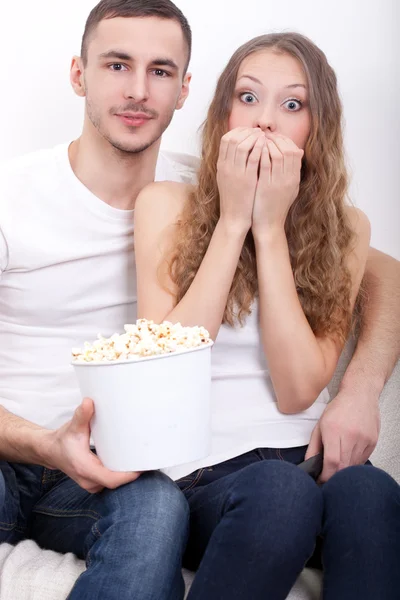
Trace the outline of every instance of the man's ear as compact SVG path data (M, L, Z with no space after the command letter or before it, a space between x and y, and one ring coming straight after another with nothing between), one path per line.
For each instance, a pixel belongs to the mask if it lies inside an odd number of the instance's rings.
M84 70L82 58L75 55L72 60L70 72L70 78L71 84L76 94L81 97L85 97L86 95L85 85L84 78Z
M191 73L187 73L184 78L181 91L176 108L176 110L180 110L184 105L187 98L189 94L190 88L190 84L192 77Z

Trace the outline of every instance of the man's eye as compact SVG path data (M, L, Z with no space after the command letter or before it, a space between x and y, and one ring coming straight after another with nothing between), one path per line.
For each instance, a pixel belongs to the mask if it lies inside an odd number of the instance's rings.
M257 99L254 94L247 92L240 94L240 98L242 102L249 104L255 103L257 100Z
M114 63L110 65L111 70L114 71L122 71L126 70L126 66L120 63Z
M164 78L169 76L169 73L162 69L154 69L153 72L157 77Z

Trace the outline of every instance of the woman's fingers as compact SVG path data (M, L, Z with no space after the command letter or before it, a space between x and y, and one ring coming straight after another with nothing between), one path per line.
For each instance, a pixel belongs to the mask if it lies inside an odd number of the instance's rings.
M262 154L260 164L260 179L268 183L270 182L272 173L272 160L267 138L265 141L262 151Z
M267 145L269 152L271 164L271 177L277 180L281 179L281 178L284 173L284 157L282 153L278 147L273 140L266 138Z
M261 143L260 140L263 142L265 138L264 134L260 130L255 132L237 145L234 163L234 168L245 174L249 160L252 152L257 143Z
M305 152L297 146L290 138L277 134L269 133L267 136L275 145L279 150L283 157L283 174L296 174L300 172L302 158Z
M222 162L227 160L228 151L230 143L234 136L239 136L241 132L248 131L248 128L237 128L237 129L230 131L221 138L219 156L219 161Z
M219 161L222 162L228 163L232 166L234 165L240 168L244 168L247 162L248 155L260 135L263 135L259 128L238 128L227 133L221 141Z
M256 141L253 147L248 156L247 164L246 169L249 174L253 176L258 176L258 172L259 168L262 168L261 159L265 145L266 140L264 135L260 135ZM269 153L267 149L268 159L269 157Z

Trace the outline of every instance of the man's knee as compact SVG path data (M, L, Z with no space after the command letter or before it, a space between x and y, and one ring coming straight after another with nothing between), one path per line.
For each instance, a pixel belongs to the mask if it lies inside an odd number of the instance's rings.
M338 472L323 486L323 493L325 504L339 507L342 505L347 507L357 505L357 508L365 506L375 509L382 507L385 502L393 503L397 497L398 504L400 495L400 488L394 479L384 471L375 467L368 465L362 465L349 467Z
M5 502L5 482L3 474L0 467L0 511L3 507Z
M173 539L186 538L189 524L189 509L188 504L183 494L176 484L167 476L159 472L153 471L144 473L135 481L115 490L107 490L107 510L124 523L131 522L134 527L142 529L144 534L157 531L160 537Z
M400 487L392 477L382 470L368 465L349 467L338 472L323 486L324 507L327 525L334 523L338 527L348 532L352 528L357 528L361 536L364 531L368 536L369 524L379 522L381 527L387 523L391 528L396 520L400 525Z

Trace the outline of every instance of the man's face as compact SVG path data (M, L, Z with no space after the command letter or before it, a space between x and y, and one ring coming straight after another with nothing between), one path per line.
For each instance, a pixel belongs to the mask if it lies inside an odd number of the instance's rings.
M187 58L187 48L180 25L175 21L151 17L147 18L117 18L101 21L89 39L87 64L83 71L84 88L87 116L100 135L119 151L130 153L136 153L144 151L159 139L171 121L175 110L182 107L187 96L190 76L184 74Z

